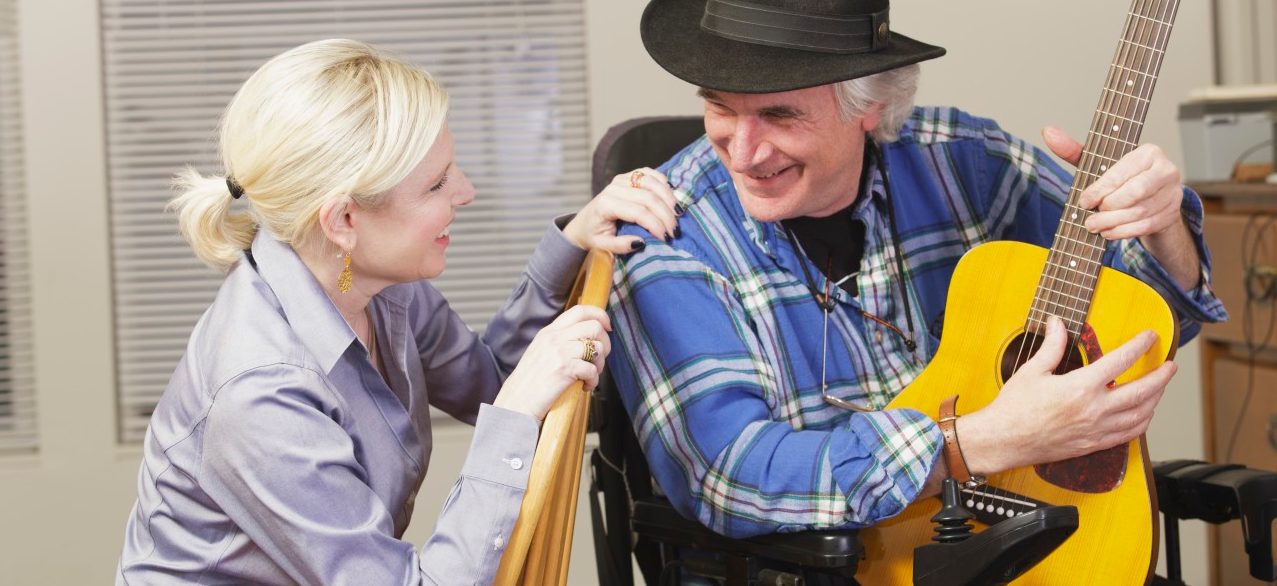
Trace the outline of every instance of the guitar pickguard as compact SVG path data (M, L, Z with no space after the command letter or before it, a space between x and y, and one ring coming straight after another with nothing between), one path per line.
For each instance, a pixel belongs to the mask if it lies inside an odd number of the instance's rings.
M1098 452L1053 463L1036 465L1035 470L1040 478L1057 486L1071 490L1088 493L1099 493L1108 492L1120 485L1125 474L1129 445L1124 443ZM1099 342L1094 330L1089 323L1084 322L1078 344L1080 348L1085 354L1087 363L1093 363L1103 355ZM1110 381L1109 388L1114 388L1114 384Z

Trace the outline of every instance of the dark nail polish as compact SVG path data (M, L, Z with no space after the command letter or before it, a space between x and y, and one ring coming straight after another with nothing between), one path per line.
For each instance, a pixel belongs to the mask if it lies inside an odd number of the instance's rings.
M673 234L674 238L679 238L681 235L681 229L677 226L675 226L673 230Z
M637 241L632 241L631 246L631 251L636 251L643 250L646 245L644 241L640 240L635 240Z
M680 204L676 204L674 207L674 212L677 217L681 217L685 212L685 208Z

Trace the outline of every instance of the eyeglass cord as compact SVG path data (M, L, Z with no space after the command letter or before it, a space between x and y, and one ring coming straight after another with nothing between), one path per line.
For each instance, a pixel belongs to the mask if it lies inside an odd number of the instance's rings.
M886 162L876 142L866 134L866 145L879 167L883 182L886 197L888 222L897 269L897 275L902 295L909 334L905 339L905 346L912 353L916 351L915 332L912 316L911 305L908 298L908 292L904 282L906 277L901 240L897 229L894 211L894 199L890 184Z
M908 331L907 336L892 324L865 311L860 311L864 317L892 330L901 336L907 350L911 353L915 353L917 348L915 331L907 288L904 283L905 271L901 241L894 216L894 200L888 176L886 163L876 143L866 134L866 146L872 159L878 163L883 182L887 207L886 212L897 272L897 279L904 307ZM815 282L805 262L798 262L803 272L805 284L820 308L828 314L836 305L832 298L831 284L832 254L828 260L826 290L823 294L815 288ZM806 253L792 229L786 227L789 238L798 248L800 253L806 258ZM838 286L859 273L857 270L837 281L834 285ZM827 344L827 320L826 318L825 344Z

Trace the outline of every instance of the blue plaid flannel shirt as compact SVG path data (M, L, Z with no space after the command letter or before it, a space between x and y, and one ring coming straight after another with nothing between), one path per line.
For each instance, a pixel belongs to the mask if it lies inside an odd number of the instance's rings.
M758 222L744 212L727 171L703 136L661 167L682 195L681 236L668 243L633 225L620 232L645 237L646 249L618 260L609 307L614 327L609 366L657 482L678 510L722 534L735 537L817 528L866 526L899 513L918 495L943 445L936 423L920 412L904 409L855 414L823 402L820 381L823 315L806 288L801 262L825 289L824 275L799 252L779 224ZM866 168L873 178L850 212L866 224L866 247L855 299L837 287L831 288L838 306L829 322L827 380L831 395L881 409L920 373L937 349L948 285L957 260L971 247L993 240L1015 240L1050 246L1072 178L1045 153L1007 134L993 122L950 108L916 108L897 141L882 146L891 181L918 346L916 359L895 333L861 316L860 308L907 331L885 211L882 179L877 165ZM1196 195L1186 188L1182 208L1202 259L1202 286L1183 292L1137 240L1111 242L1105 263L1148 282L1170 302L1180 318L1181 342L1193 338L1202 323L1224 320L1227 313L1209 288L1210 258L1201 237L1202 206Z

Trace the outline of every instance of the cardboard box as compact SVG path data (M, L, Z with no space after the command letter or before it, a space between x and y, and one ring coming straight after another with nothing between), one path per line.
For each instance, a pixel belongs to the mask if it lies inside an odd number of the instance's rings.
M1277 369L1277 364L1259 361L1253 367L1244 360L1220 359L1215 362L1214 383L1214 420L1216 455L1213 462L1242 464L1260 470L1277 471ZM1212 528L1218 538L1217 567L1221 585L1246 585L1263 583L1249 576L1248 558L1245 552L1241 522L1236 520ZM1235 430L1237 437L1231 456L1224 453ZM1253 385L1249 402L1243 405L1249 382L1253 375Z
M1266 292L1273 277L1264 276L1269 272L1277 269L1277 216L1266 214L1252 215L1207 213L1203 227L1205 239L1211 253L1213 264L1211 277L1213 290L1223 303L1230 316L1228 321L1217 324L1203 324L1202 335L1210 339L1241 344L1246 343L1246 332L1243 321L1249 286L1252 294L1262 294ZM1263 337L1273 311L1277 311L1277 298L1256 299L1251 302L1252 337ZM1255 247L1261 228L1265 227L1262 246Z

